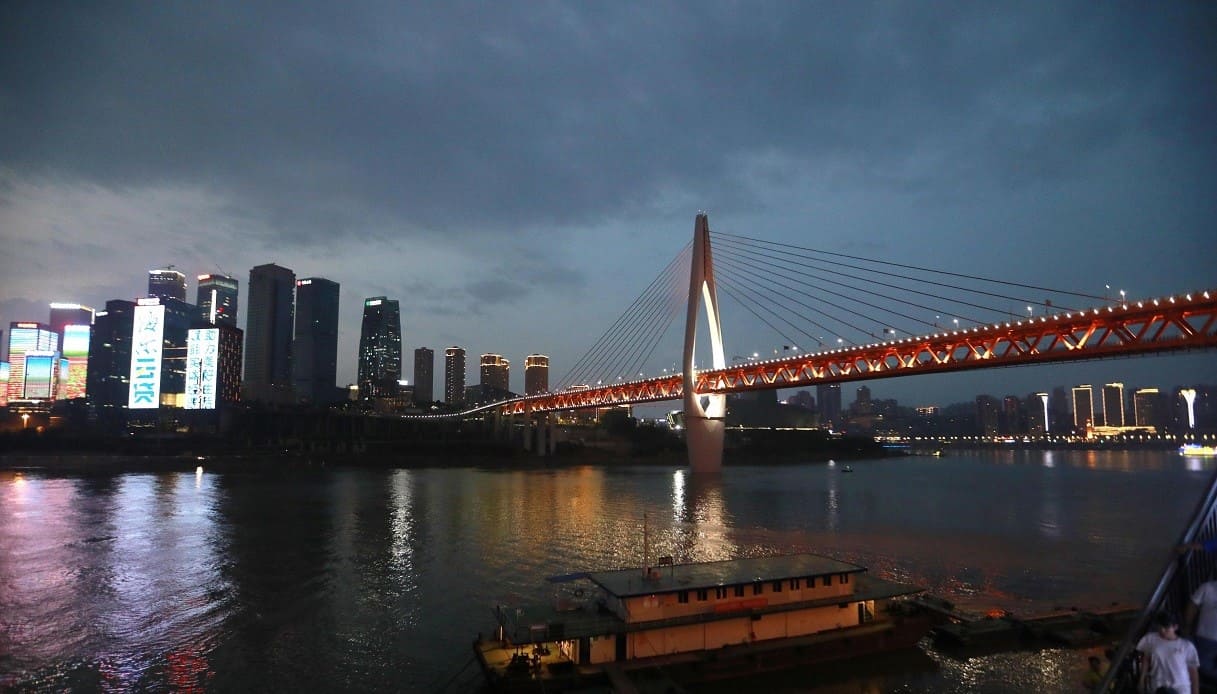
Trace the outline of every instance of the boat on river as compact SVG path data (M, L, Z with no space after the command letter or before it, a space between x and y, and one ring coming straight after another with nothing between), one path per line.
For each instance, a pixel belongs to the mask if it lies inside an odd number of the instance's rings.
M1204 445L1193 443L1189 443L1180 446L1179 453L1186 456L1217 456L1217 447Z
M673 565L660 558L661 567L578 573L549 579L560 587L552 604L496 606L494 636L474 641L474 651L489 684L498 691L561 691L608 684L617 689L638 688L630 679L662 677L676 686L912 647L933 625L933 616L905 599L923 592L919 587L880 579L867 573L864 567L813 554L799 554Z

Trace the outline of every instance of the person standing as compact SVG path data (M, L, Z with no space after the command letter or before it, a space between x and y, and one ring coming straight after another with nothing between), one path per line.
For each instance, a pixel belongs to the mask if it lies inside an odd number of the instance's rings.
M1172 613L1162 612L1155 617L1153 630L1147 632L1138 643L1136 649L1140 654L1141 673L1140 678L1141 692L1171 691L1175 694L1199 694L1198 656L1195 646L1178 634L1179 620Z
M1217 678L1217 581L1208 581L1201 584L1193 593L1185 611L1184 629L1193 639L1198 653L1200 665L1198 670L1207 677Z

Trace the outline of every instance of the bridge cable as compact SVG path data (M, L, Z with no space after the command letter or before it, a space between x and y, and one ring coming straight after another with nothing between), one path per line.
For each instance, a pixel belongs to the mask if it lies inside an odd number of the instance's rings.
M782 302L787 301L814 312L863 334L870 334L868 331L841 318L809 305L803 302L771 292L769 303L776 303L780 306L789 310L789 306ZM747 281L754 286L758 282L752 277L755 273L741 273L741 281ZM824 301L829 305L865 319L869 320L865 315L850 311L830 302ZM824 326L814 323L836 336L845 339L842 335L838 334ZM727 259L727 266L731 266L733 260Z

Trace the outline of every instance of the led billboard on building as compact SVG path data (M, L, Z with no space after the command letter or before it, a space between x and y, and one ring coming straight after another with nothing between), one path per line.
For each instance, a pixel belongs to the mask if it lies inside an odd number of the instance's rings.
M59 360L58 354L54 352L38 351L29 351L24 356L24 375L25 379L24 398L28 400L50 400L53 392L53 385Z
M85 397L91 325L66 325L63 330L61 356L68 361L68 373L61 381L62 398L71 399Z
M212 329L189 329L187 344L185 409L215 409L216 401L220 330L212 327Z
M9 362L0 362L0 406L6 406L8 403L8 386L10 375L10 366Z
M165 306L141 299L133 311L133 325L130 374L129 409L154 409L159 407L159 398L163 341Z

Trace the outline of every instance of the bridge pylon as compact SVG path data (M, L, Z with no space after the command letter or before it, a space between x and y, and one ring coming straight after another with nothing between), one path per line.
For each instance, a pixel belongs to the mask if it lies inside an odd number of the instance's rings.
M691 469L696 473L713 473L721 470L725 429L726 397L723 393L699 395L695 390L696 376L694 365L698 315L703 301L705 305L712 359L711 369L726 369L715 279L713 267L707 214L701 213L696 216L683 356L683 394L686 441Z

